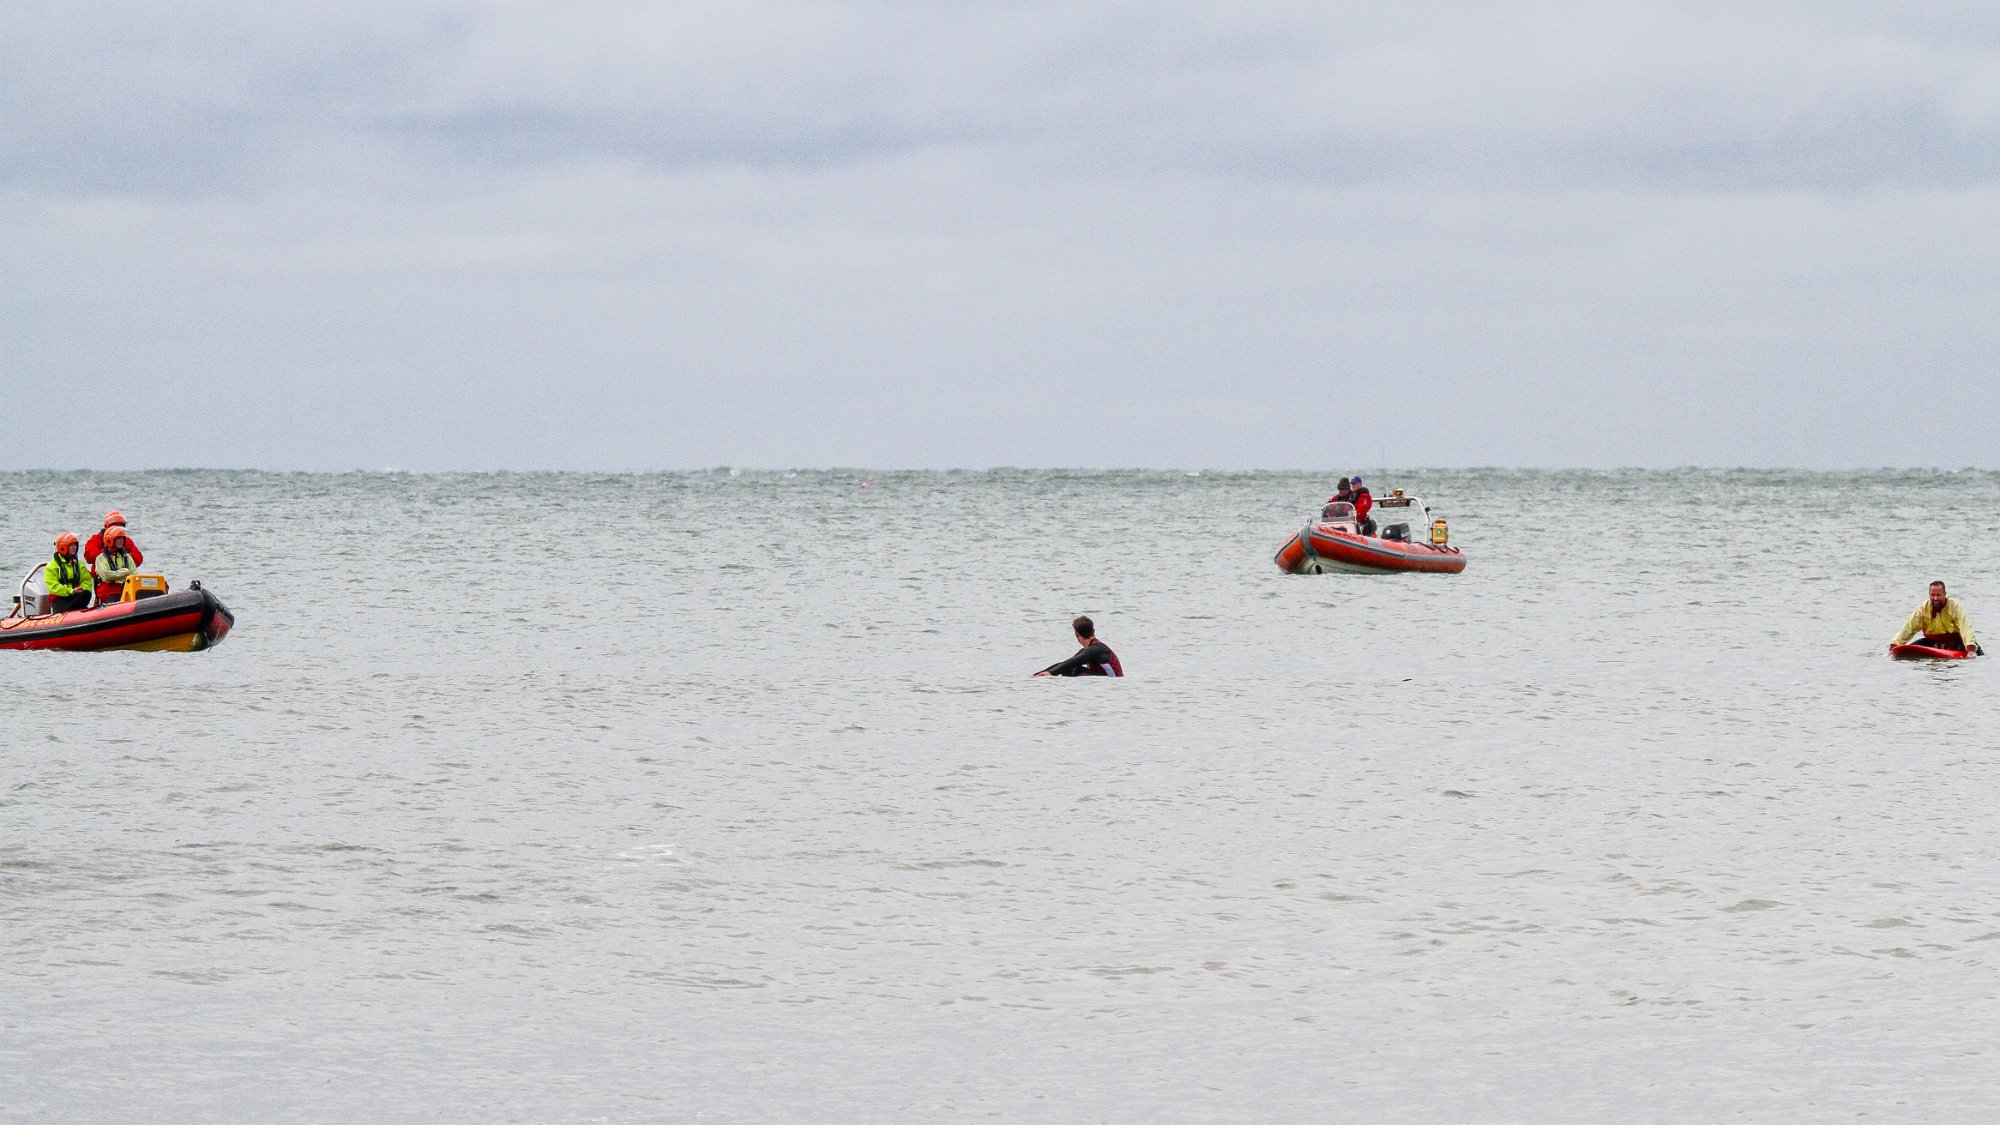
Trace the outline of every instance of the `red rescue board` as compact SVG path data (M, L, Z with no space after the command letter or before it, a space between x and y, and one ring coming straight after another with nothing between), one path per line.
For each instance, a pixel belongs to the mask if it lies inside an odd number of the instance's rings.
M1898 659L1962 659L1974 655L1972 652L1932 647L1914 643L1891 646L1890 653L1892 657Z

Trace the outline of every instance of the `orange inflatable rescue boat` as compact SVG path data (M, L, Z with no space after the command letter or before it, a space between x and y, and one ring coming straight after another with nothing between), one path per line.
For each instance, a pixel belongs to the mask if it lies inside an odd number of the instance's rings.
M0 621L0 649L50 649L70 651L133 650L191 652L210 648L226 637L234 624L234 617L215 595L193 581L184 591L170 592L164 576L135 574L124 583L120 600L81 610L50 612L50 599L40 577L43 564L38 564L23 581L10 614Z
M1466 566L1464 553L1450 545L1447 521L1433 516L1424 501L1399 489L1377 502L1372 513L1379 528L1379 535L1363 534L1352 504L1344 501L1328 502L1318 519L1309 523L1279 550L1274 560L1280 569L1291 574L1419 572L1460 573Z

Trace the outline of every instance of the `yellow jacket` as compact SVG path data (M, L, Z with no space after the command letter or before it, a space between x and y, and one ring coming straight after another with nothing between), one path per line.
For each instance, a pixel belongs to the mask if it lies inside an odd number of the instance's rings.
M108 548L100 553L92 568L97 584L122 586L126 579L132 576L137 571L128 552L114 551Z
M1948 596L1942 609L1933 611L1930 600L1926 598L1908 620L1892 644L1903 644L1919 633L1932 636L1957 632L1963 644L1969 647L1975 644L1974 634L1959 603Z
M80 560L72 556L56 555L43 570L43 585L51 597L68 597L76 593L90 590L90 572Z

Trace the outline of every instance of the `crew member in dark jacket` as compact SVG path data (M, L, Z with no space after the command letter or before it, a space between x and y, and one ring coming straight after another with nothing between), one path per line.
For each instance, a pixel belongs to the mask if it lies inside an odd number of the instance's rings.
M1087 616L1079 616L1072 621L1076 639L1081 648L1071 657L1033 674L1038 677L1045 676L1073 677L1078 676L1099 676L1122 677L1122 665L1109 647L1095 637L1094 622Z

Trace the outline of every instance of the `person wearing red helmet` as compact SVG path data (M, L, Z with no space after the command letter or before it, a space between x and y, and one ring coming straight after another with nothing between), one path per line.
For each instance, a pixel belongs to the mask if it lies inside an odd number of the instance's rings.
M51 598L50 612L59 613L88 608L92 591L88 570L78 557L79 539L72 533L64 532L55 540L55 555L43 570L43 583Z
M92 564L98 605L105 605L121 600L125 583L136 571L136 565L127 546L128 537L122 525L112 525L103 532L103 548Z
M91 536L83 548L83 559L86 565L94 566L97 559L103 548L105 534L114 526L125 530L127 521L120 510L110 510L104 517L103 530ZM143 563L144 558L136 543L132 542L128 534L125 540L127 550L135 567Z

